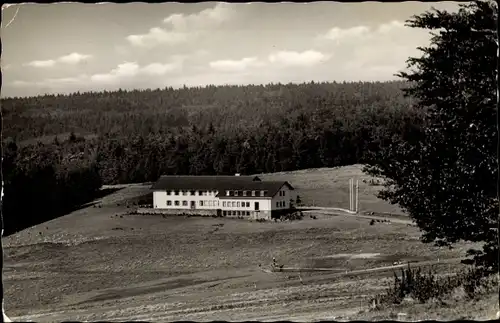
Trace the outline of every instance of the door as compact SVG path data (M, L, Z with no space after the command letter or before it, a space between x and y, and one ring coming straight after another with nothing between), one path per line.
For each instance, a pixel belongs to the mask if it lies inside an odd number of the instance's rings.
M255 211L259 211L259 202L255 202L254 205L254 209Z
M195 205L196 205L195 201L191 201L190 203L191 203L190 207L192 208L190 209L195 209Z

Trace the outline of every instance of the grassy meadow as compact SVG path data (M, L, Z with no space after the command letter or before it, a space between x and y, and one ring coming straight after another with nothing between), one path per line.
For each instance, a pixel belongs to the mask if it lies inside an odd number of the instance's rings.
M451 250L438 248L419 242L420 232L416 227L398 223L378 223L370 225L370 219L348 216L317 214L317 220L306 217L301 221L260 223L234 219L186 217L180 216L167 217L130 214L131 209L126 207L127 202L148 193L149 185L134 184L124 187L89 206L62 217L27 229L5 238L5 310L12 319L44 321L71 320L212 320L216 319L237 320L242 318L260 320L290 319L294 320L347 319L368 310L370 299L390 284L394 269L369 272L364 269L392 266L394 262L426 262L441 273L454 272L463 267L458 260L469 246L462 244ZM273 256L285 267L332 268L330 272L267 272L261 269L269 268ZM306 183L305 176L292 174L288 179L299 187ZM321 178L328 170L320 170L322 175L311 174L310 179Z

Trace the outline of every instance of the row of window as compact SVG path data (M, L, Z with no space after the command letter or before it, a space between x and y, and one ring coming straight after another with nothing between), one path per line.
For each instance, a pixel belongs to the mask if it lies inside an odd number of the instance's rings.
M223 207L250 207L250 202L229 202L223 201Z
M166 202L167 206L171 206L173 201L174 204L172 204L179 207L181 202L183 206L187 206L188 205L188 201L176 201L178 200L174 201L168 200Z
M285 207L286 204L285 201L277 201L276 203L276 207Z
M229 202L223 201L222 205L224 206L222 207L250 207L250 202ZM218 207L219 205L219 201L207 200L205 201L197 201L199 202L199 206ZM176 201L166 200L167 206L180 206L180 205L184 206L188 206L188 201L182 201L174 200ZM194 203L196 201L190 201Z
M226 216L232 216L230 215L237 216L250 216L250 211L223 211L223 215Z
M263 196L267 195L268 191L264 190L259 191L259 194L258 192L254 190L250 191L243 190L243 191L234 190L236 191L228 190L226 192L226 196L242 196L244 197L249 196L253 196L253 197L257 196L257 194L262 197Z
M189 195L194 196L198 195L199 196L204 196L215 195L219 192L210 190L206 191L194 191L196 190L186 191L175 190L173 191L167 191L165 195L173 195L177 196L181 195L185 196ZM226 196L244 196L242 197L250 196L254 197L256 196L260 196L262 197L267 195L268 191L264 190L258 191L253 190L251 191L242 190L244 191L235 190L235 191L230 190L226 190ZM283 191L279 191L279 196L285 196L286 191L281 190Z
M182 203L182 206L188 206L188 201L181 201L175 200L177 201L166 200L167 206L172 206L172 205L176 206L180 206ZM214 207L219 206L219 202L217 201L208 200L206 201L199 201L199 205L202 206L207 206Z
M166 195L174 195L178 196L180 195L187 196L187 195L196 196L194 195L203 196L215 195L219 192L215 191L182 191L176 190L172 192L170 191L166 191Z

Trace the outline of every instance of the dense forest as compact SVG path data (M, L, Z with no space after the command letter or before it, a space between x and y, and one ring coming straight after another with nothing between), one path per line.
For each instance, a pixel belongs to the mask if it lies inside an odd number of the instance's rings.
M411 98L404 98L402 90L409 85L403 82L311 83L300 84L280 84L237 86L209 86L201 88L191 88L104 92L2 99L5 197L4 206L6 233L55 217L91 199L103 184L110 184L153 181L161 174L248 174L345 165L364 162L389 143L407 137L417 137L422 128L422 112L412 107Z

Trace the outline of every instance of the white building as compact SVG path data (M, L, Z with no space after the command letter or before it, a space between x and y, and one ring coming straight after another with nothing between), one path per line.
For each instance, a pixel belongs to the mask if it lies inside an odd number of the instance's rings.
M271 215L289 209L296 200L297 196L293 187L287 181L262 181L256 176L237 176L161 176L157 182L152 186L153 194L153 208L158 209L176 211L188 213L211 213L221 216L248 216L254 218L271 218Z

